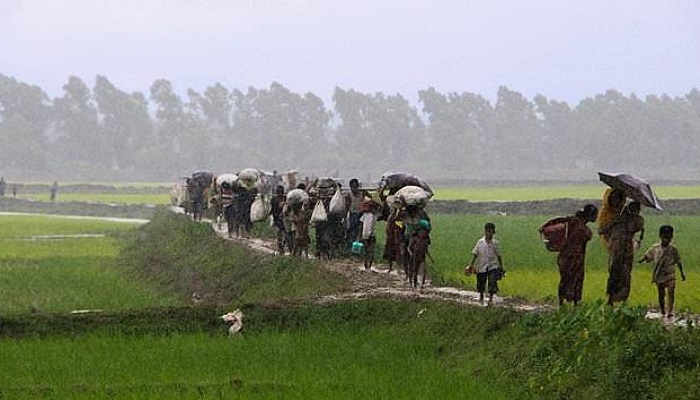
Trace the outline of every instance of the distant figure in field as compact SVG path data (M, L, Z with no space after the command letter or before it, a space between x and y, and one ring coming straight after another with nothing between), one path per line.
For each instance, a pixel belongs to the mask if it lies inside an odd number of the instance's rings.
M4 177L0 177L0 197L4 197L5 196L6 188L6 182L4 179Z
M559 305L562 306L565 301L569 301L576 305L582 298L582 293L585 270L585 255L587 243L592 239L593 235L592 231L586 224L590 222L595 222L598 214L598 210L596 206L592 204L587 204L574 215L567 218L567 235L566 240L558 255L557 260L560 276L560 281L558 289L558 293Z
M55 203L58 189L58 185L57 181L54 181L50 188L50 201Z

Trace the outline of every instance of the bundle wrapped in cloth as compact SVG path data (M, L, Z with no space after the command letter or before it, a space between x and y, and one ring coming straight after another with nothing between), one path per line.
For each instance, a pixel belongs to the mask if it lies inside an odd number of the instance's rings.
M229 173L224 173L216 176L215 181L217 189L230 189L236 186L238 178L237 174Z
M248 190L255 188L260 178L260 175L258 170L251 168L246 168L239 172L238 177L238 184Z
M189 179L189 185L196 186L200 188L205 188L210 186L214 178L214 174L209 171L195 171Z
M405 186L398 190L395 194L396 203L397 202L404 206L416 206L421 207L425 206L432 196L433 194L420 187L416 186L412 186L408 185L410 186Z
M287 194L286 199L288 203L293 204L300 204L305 203L309 201L309 196L307 192L301 189L291 189Z

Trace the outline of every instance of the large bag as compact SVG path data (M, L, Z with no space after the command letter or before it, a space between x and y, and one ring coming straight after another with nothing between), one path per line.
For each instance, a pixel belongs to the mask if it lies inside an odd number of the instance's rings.
M304 190L300 189L291 189L287 194L286 199L288 203L293 204L299 204L304 203L309 201L309 195Z
M345 202L345 198L342 194L340 189L338 189L333 196L329 204L329 213L336 214L344 214L346 206Z
M322 201L320 200L319 200L313 210L310 218L310 222L314 223L327 221L327 213L324 206Z
M569 221L567 217L555 217L545 222L538 230L547 250L554 252L559 252L565 245L567 241L569 225Z
M256 198L251 205L250 212L250 218L252 222L256 222L265 220L270 213L271 209L271 203L265 199L263 195L257 195Z
M251 168L246 168L238 173L238 183L243 187L248 190L255 188L260 178L258 170Z
M395 196L398 201L404 205L411 206L425 206L431 197L431 194L422 188L417 186L410 186L405 186L397 191Z

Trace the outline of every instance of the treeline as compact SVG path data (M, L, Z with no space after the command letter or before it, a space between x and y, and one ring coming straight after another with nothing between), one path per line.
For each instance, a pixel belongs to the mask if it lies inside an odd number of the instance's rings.
M220 172L235 172L246 167L281 170L294 168L309 174L369 177L375 179L384 171L408 171L430 179L596 179L596 170L632 171L638 174L687 179L700 169L700 91L694 88L682 97L624 95L614 90L582 100L574 106L539 95L530 100L516 91L501 86L494 103L475 93L441 93L431 87L418 92L418 106L400 94L366 93L335 87L330 109L318 95L295 93L275 82L268 88L229 89L218 83L199 91L188 89L185 99L176 93L168 80L155 80L147 93L122 91L102 75L96 77L92 88L78 77L70 76L60 97L50 98L42 88L0 74L0 175L20 175L21 179L106 180L171 180L200 168Z

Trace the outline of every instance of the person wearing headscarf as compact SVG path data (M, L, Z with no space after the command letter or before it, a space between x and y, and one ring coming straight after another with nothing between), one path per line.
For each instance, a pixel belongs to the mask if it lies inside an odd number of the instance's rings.
M612 243L610 234L613 223L618 222L626 200L626 197L623 191L619 189L608 188L603 194L603 202L597 218L597 222L601 239L606 249L610 252Z
M596 221L598 214L598 210L596 206L592 204L586 204L581 210L577 211L574 215L567 218L568 230L566 241L564 245L559 252L557 260L560 276L560 280L558 290L559 305L562 306L565 301L569 301L576 305L582 298L582 294L585 271L585 257L587 244L592 238L593 234L587 223Z
M619 189L608 189L604 196L603 209L599 218L599 232L602 237L609 255L608 262L609 277L607 283L606 293L608 297L608 304L612 305L618 301L623 302L628 299L631 289L631 272L634 261L634 237L637 232L642 232L643 237L644 220L639 214L639 203L633 202L625 206L626 198L624 192Z

